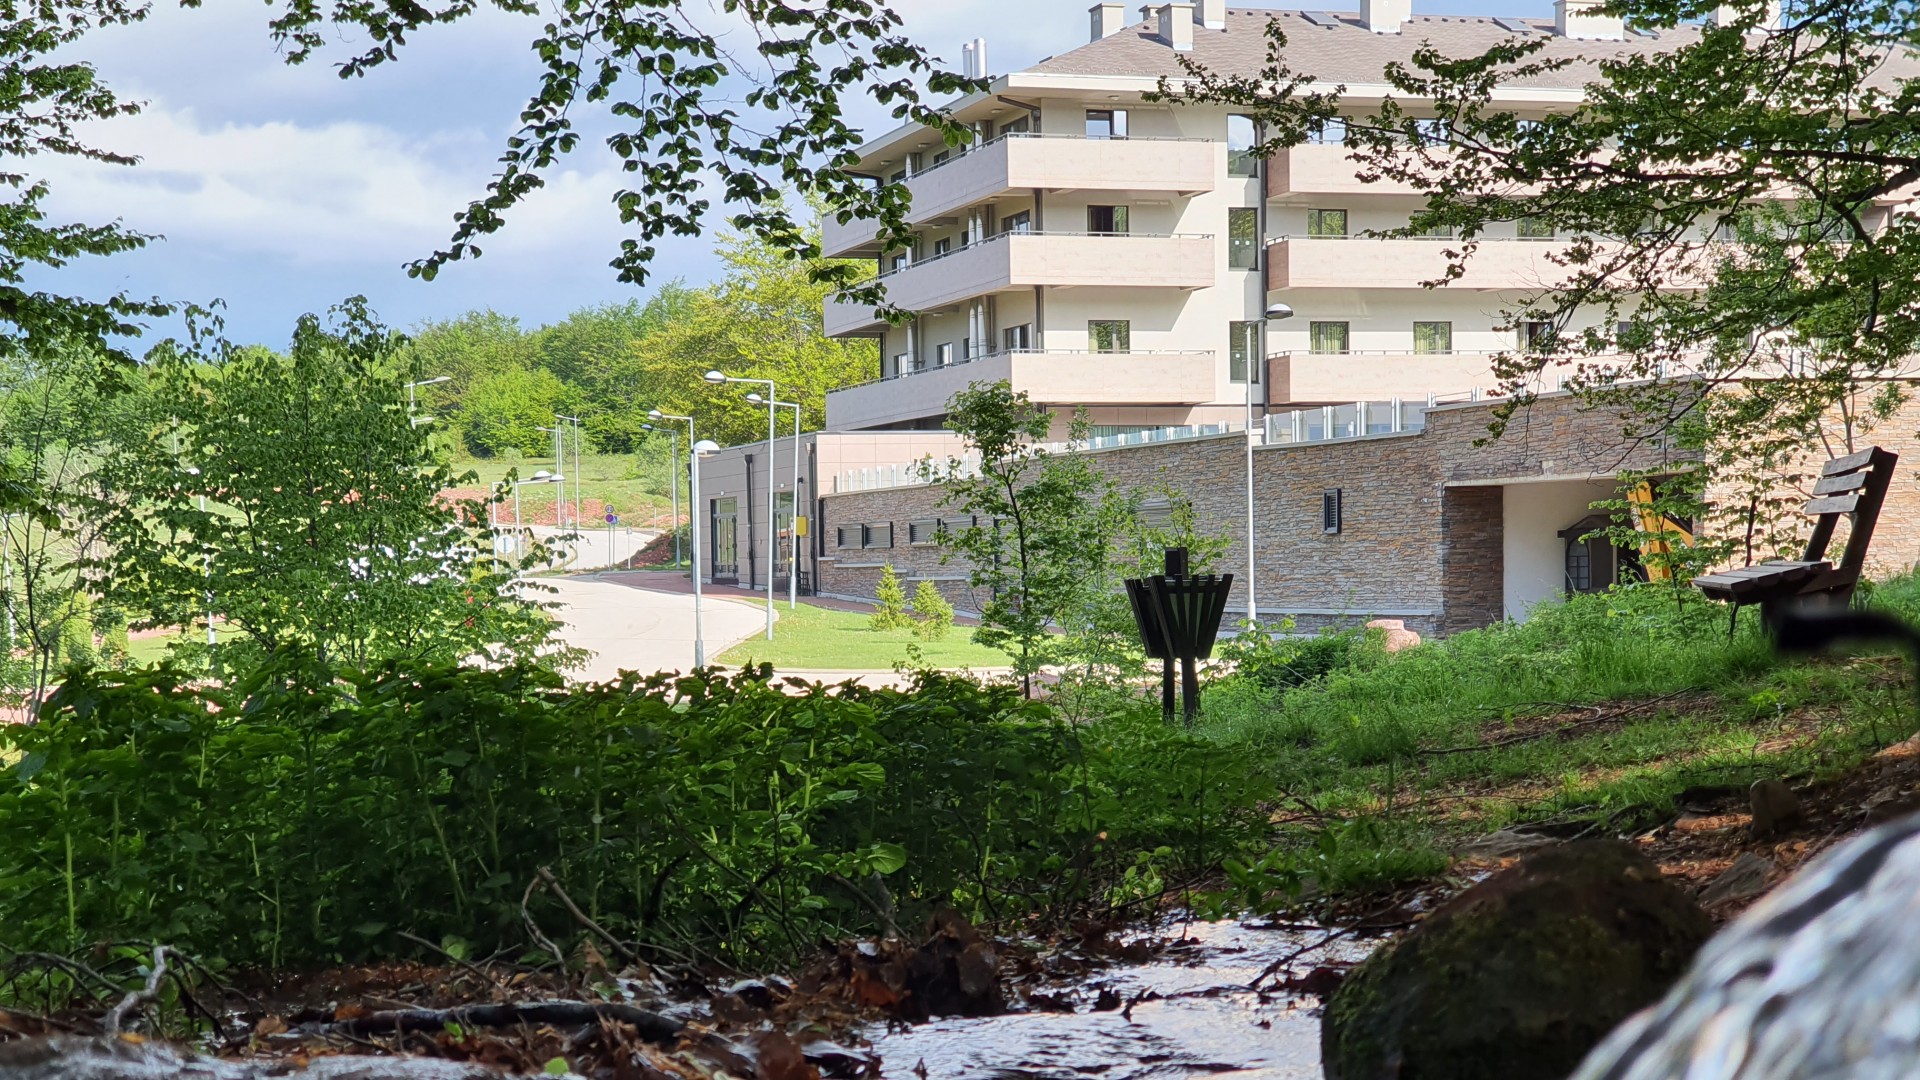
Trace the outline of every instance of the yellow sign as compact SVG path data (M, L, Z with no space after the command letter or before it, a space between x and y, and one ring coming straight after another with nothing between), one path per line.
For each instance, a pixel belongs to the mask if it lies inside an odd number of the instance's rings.
M809 524L807 516L799 516L795 518L793 532L796 537L805 537L809 535Z

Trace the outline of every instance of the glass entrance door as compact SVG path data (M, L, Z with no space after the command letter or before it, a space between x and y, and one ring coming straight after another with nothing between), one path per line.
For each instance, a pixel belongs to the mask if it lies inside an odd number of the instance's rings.
M738 582L737 499L729 497L712 500L711 525L712 546L711 557L712 576L715 581Z

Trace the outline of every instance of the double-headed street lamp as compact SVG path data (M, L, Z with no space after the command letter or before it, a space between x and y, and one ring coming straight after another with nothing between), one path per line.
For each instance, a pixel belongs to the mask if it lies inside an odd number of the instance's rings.
M802 431L802 407L797 403L769 401L770 406L781 408L792 408L794 415L792 470L793 494L793 511L790 517L789 584L789 606L791 611L797 607L797 568L799 535L798 526L800 504L800 443ZM758 392L747 394L747 402L760 405L765 399Z
M677 566L681 560L681 544L678 529L680 513L679 506L679 479L681 465L677 429L670 430L650 423L641 425L642 429L648 431L669 430L671 443L670 458L670 487L672 503L672 524L674 563ZM651 415L662 416L656 409Z
M705 668L704 641L701 617L702 585L699 563L699 514L689 513L692 531L691 540L693 551L694 627L695 668ZM718 444L710 440L699 440L691 444L689 457L690 483L692 492L698 492L698 464L701 456L719 451ZM691 431L692 420L687 418Z
M775 381L768 379L743 378L728 376L717 370L706 372L704 377L707 382L717 385L732 383L761 385L767 387L766 396L768 423L767 454L767 495L766 522L768 543L767 547L766 612L765 638L769 641L773 640L774 613L774 576L772 570L777 543L774 533L774 447L776 436L774 398L776 394ZM751 554L751 538L749 538L749 554Z
M1259 352L1260 356L1248 355L1247 370L1243 372L1246 390L1246 468L1245 473L1247 544L1247 619L1249 624L1257 626L1256 577L1256 555L1254 477L1253 390L1255 383L1254 363L1265 363L1265 341L1263 333L1257 348L1249 352ZM1291 318L1295 313L1289 305L1275 302L1265 310L1264 319L1269 322Z
M450 376L440 376L433 378L404 384L409 394L408 413L411 426L419 426L423 423L431 423L433 418L429 417L424 420L413 419L416 409L416 397L415 392L418 387L441 384L452 381Z

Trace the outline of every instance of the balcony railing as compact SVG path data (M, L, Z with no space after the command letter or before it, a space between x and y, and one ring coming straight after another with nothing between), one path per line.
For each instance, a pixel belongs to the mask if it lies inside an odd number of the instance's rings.
M983 352L958 359L946 364L930 364L859 383L855 383L836 388L829 392L837 393L951 370L971 364L1007 357L1062 355L1060 356L1109 356L1113 357L1146 356L1212 356L1212 350L1095 350L1016 348Z
M1027 229L1004 231L971 243L955 247L939 254L913 261L880 274L873 280L882 281L948 259L1017 237L1043 237L1141 239L1179 239L1212 240L1213 234L1122 232L1101 232Z
M919 461L847 470L834 478L834 493L880 490L927 484L934 477L947 478L948 466L944 463L935 466L928 457ZM1242 429L1227 422L1203 425L1184 425L1097 437L1088 440L1080 449L1095 451L1204 438L1233 433ZM978 452L968 452L960 457L956 476L964 478L978 475L981 461ZM1056 454L1067 452L1074 448L1063 442L1040 444L1040 449Z
M947 364L935 364L829 392L826 405L828 425L839 430L868 429L927 419L944 413L951 398L973 384L1003 381L1035 402L1048 405L1083 404L1125 406L1197 405L1215 398L1217 378L1215 352L1204 350L1101 352L1081 350L1021 349L998 351Z
M958 163L977 153L1007 142L1017 140L1054 140L1084 142L1147 143L1205 143L1213 140L1194 137L1140 136L1098 137L1068 133L1010 132L976 144L962 144L954 149L949 158L914 171L902 181L908 183Z

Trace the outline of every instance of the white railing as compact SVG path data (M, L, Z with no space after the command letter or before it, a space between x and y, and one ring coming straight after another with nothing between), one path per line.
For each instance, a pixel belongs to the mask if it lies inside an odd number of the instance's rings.
M956 459L938 460L928 457L913 462L865 467L845 471L834 478L834 493L882 490L928 484L936 479L977 476L981 467L978 452L969 452ZM1201 425L1185 425L1095 437L1078 447L1082 450L1094 451L1195 439L1229 434L1242 429L1226 423ZM1036 448L1056 455L1076 448L1066 442L1051 442Z
M1417 433L1424 430L1427 411L1440 405L1481 401L1487 396L1484 390L1475 388L1467 391L1447 394L1430 394L1422 401L1410 401L1398 398L1381 401L1335 405L1273 413L1266 416L1263 440L1268 446L1324 442L1370 436Z

